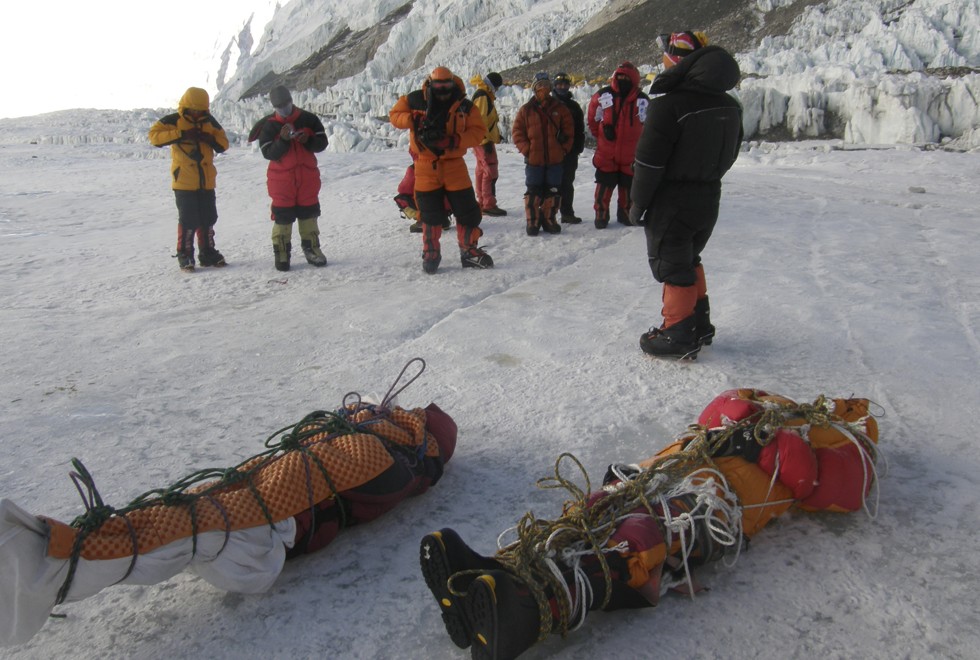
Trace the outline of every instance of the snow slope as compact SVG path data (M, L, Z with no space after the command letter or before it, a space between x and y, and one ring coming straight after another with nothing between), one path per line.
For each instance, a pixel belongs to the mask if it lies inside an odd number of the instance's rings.
M383 394L406 362L420 355L429 368L399 399L404 406L436 402L460 424L460 446L439 485L372 524L348 530L324 551L289 563L270 593L251 596L224 593L186 574L154 587L112 587L88 600L62 607L29 644L0 650L0 657L377 658L464 658L451 643L417 568L418 540L429 530L452 525L480 551L491 553L497 536L529 509L546 518L559 514L562 493L535 489L562 451L576 454L596 482L608 463L646 458L681 432L714 395L730 387L760 387L807 402L821 394L868 396L880 411L881 447L887 460L878 516L792 514L759 535L733 568L709 567L699 575L710 590L693 599L667 596L656 609L592 615L581 632L534 647L527 658L636 657L974 657L979 641L980 585L975 575L980 451L972 435L979 385L980 268L975 260L977 155L913 150L835 150L830 143L750 145L726 179L721 222L705 254L717 341L693 364L649 359L638 350L638 335L659 321L659 291L646 266L642 230L615 226L600 232L587 222L555 236L526 237L520 219L522 159L504 144L498 197L511 216L485 219L485 241L498 266L490 272L461 271L449 247L438 275L421 272L419 236L409 234L391 199L409 158L404 150L323 154L323 239L330 266L279 273L272 266L262 157L238 145L219 159L217 244L232 265L223 270L181 274L172 255L175 219L166 153L127 138L146 131L153 114L134 112L108 132L97 115L57 113L0 136L0 341L4 379L0 380L1 494L38 513L69 521L83 509L67 475L73 455L89 468L107 504L121 506L149 488L164 486L198 468L232 465L260 451L266 436L316 409L334 409L348 391ZM587 151L579 169L577 210L588 219L592 184ZM66 121L97 139L28 142L23 135L56 135Z

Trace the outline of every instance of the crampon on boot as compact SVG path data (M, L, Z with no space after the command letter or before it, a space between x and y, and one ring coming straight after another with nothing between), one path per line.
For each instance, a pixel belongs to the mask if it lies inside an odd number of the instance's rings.
M489 254L485 252L481 247L473 246L461 251L461 262L463 268L473 268L486 269L493 268L494 264L492 259Z
M680 359L696 360L699 351L701 346L696 336L694 315L666 328L652 328L640 337L640 347L645 353L658 357L668 357Z
M446 528L427 535L422 539L420 546L420 567L427 586L439 604L443 621L454 644L461 648L468 648L472 643L472 631L462 608L463 596L480 572L500 569L501 565L494 559L482 556L467 546L454 530Z
M457 224L457 239L460 250L462 268L475 268L484 269L493 268L494 264L492 258L482 248L478 247L478 241L484 232L478 227L473 227Z

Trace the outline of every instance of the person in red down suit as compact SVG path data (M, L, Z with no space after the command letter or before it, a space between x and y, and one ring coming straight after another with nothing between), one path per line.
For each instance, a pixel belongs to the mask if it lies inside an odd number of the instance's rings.
M640 75L635 66L628 61L622 63L615 71L608 86L603 87L592 96L587 113L588 126L597 143L592 162L596 169L595 210L595 228L600 229L607 227L610 219L610 206L613 192L618 186L617 221L625 225L629 224L630 195L633 173L632 165L636 146L642 132L649 100L648 96L640 90Z
M269 98L276 112L264 118L251 130L250 142L257 138L263 156L270 161L267 170L267 185L269 194L272 199L271 218L274 222L272 237L276 269L282 271L290 270L292 224L298 221L302 250L308 262L317 267L327 266L327 260L320 248L318 218L321 212L318 196L321 186L320 174L315 154L323 151L329 145L323 124L314 114L294 106L290 92L283 86L277 86L270 91Z

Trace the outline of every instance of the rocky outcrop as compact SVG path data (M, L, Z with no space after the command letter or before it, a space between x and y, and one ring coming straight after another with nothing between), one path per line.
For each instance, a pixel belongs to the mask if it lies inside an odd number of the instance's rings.
M294 90L316 89L321 90L331 86L341 79L360 73L373 58L375 53L387 40L391 29L411 11L414 3L408 2L390 13L378 24L365 30L352 31L348 26L341 30L331 41L305 60L283 72L269 72L245 91L240 98L245 99L264 94L277 85L282 85Z

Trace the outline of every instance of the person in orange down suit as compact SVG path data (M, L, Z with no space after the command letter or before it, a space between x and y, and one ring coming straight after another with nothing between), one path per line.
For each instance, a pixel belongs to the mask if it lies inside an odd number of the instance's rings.
M482 217L464 157L468 149L478 146L485 138L486 128L479 110L466 96L463 81L446 67L438 66L427 76L421 88L399 98L389 112L390 122L397 128L410 130L410 150L418 155L415 167L415 197L423 223L423 271L434 275L441 262L440 238L447 215L443 199L448 199L457 224L457 239L463 268L493 268L493 259L478 244L482 231L479 227Z

